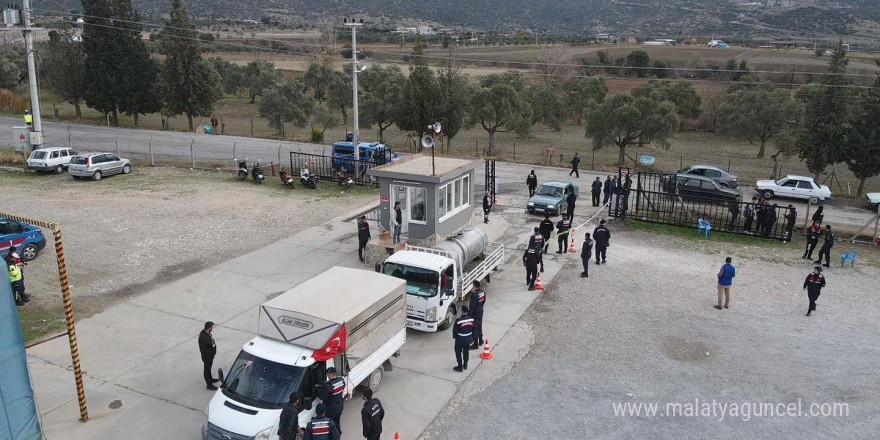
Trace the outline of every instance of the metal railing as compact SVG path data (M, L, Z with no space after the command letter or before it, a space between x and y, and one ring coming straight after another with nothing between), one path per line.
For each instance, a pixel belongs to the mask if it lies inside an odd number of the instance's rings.
M371 160L358 160L324 155L294 152L290 152L290 166L292 175L297 176L302 168L307 168L312 176L320 180L342 183L350 177L354 184L376 186L379 180L367 175L367 171L381 164Z
M787 207L772 203L754 203L748 200L725 200L714 198L679 194L674 185L667 185L668 181L676 182L674 174L638 172L628 185L624 184L612 198L609 205L609 216L619 218L629 218L642 221L692 228L697 231L701 220L710 224L713 231L756 236L772 239L784 240L793 238L788 236L796 224L796 219L790 219L791 210ZM627 182L627 173L621 171L618 178L624 182Z

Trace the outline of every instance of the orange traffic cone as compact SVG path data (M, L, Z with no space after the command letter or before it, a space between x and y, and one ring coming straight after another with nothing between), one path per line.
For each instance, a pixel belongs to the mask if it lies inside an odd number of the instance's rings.
M395 432L394 439L395 440L400 440L400 437L399 432Z
M486 339L484 344L484 348L482 354L481 353L481 358L485 360L488 360L493 358L493 354L491 352L488 339Z
M539 272L536 279L535 288L537 290L544 290L544 286L543 286L540 274L540 272Z
M572 228L569 234L570 246L568 250L569 253L574 253L575 251L575 230L576 229Z
M498 203L498 198L497 193L494 194L493 205L497 205Z

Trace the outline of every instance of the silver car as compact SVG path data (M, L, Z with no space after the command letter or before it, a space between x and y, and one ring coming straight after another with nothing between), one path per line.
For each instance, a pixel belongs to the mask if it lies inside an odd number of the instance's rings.
M68 167L69 173L76 179L86 177L96 181L105 176L116 174L129 174L132 169L130 160L118 157L114 154L106 153L82 153L70 159Z

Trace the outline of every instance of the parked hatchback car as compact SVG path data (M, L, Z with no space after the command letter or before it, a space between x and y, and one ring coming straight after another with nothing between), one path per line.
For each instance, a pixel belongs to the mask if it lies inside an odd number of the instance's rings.
M684 168L678 171L679 174L695 175L698 176L711 178L720 184L732 188L737 188L738 184L738 177L718 167L707 165L692 165L692 166Z
M756 190L763 198L768 199L775 197L785 197L805 199L815 198L819 200L823 200L833 197L829 187L825 185L820 185L814 182L813 178L809 177L793 175L789 175L776 181L770 180L759 180L756 184Z
M562 206L566 204L567 195L569 191L574 191L576 195L579 193L578 187L567 181L547 181L538 188L534 196L529 199L527 205L527 211L530 213L545 213L553 215L560 214L563 210Z
M675 176L678 183L677 193L681 196L689 198L703 198L714 199L721 202L740 201L742 197L739 191L722 185L713 179L694 175L680 174ZM673 179L668 179L664 184L664 191L671 193L676 193L675 182Z
M81 178L86 177L95 180L99 180L105 176L116 174L129 174L132 169L130 160L118 157L114 154L106 153L82 153L72 158L68 166L69 173L75 178Z
M40 250L44 248L46 244L46 240L41 231L38 227L28 224L0 217L0 255L5 256L8 252L10 246L15 246L17 251L23 260L30 261L36 258Z
M61 174L69 163L72 157L78 154L75 150L64 147L52 147L48 148L35 149L27 160L27 165L28 169L42 171L50 171Z

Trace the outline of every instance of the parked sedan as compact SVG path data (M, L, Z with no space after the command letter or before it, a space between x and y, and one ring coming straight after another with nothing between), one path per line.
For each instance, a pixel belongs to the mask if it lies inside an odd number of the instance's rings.
M579 192L578 187L567 181L548 181L541 185L533 196L528 201L526 210L530 213L545 213L555 215L561 213L566 202L567 194L573 190L577 196Z
M682 169L677 172L680 174L694 175L698 176L711 178L720 184L732 188L737 188L738 184L738 177L718 167L707 165L694 165Z
M121 158L113 154L107 153L83 153L72 158L69 164L68 169L69 173L76 179L86 177L96 181L105 176L116 174L129 174L132 169L130 160Z
M675 177L678 183L677 193L681 196L691 198L701 198L714 199L725 202L734 201L741 201L742 196L739 191L725 186L710 178L684 174L680 174ZM664 183L664 191L671 193L676 192L674 180L670 179Z
M833 197L829 187L824 185L820 185L814 182L813 178L809 177L793 175L789 175L776 181L770 180L759 180L756 184L756 190L763 198L768 199L775 197L786 197L804 199L808 200L814 198L819 200L823 200Z

